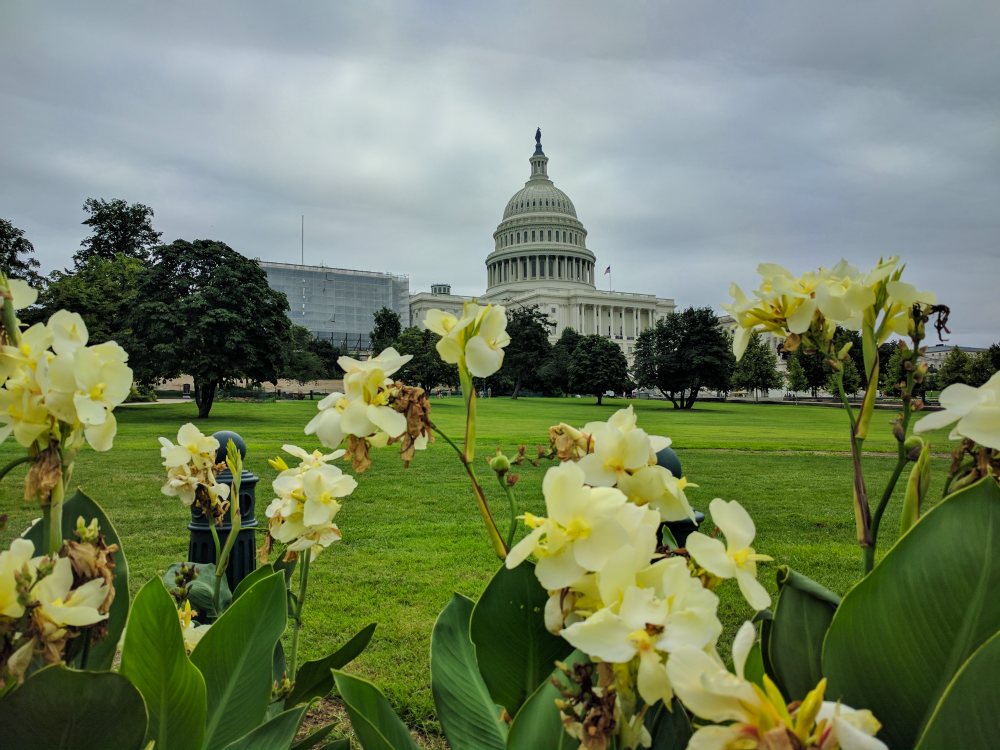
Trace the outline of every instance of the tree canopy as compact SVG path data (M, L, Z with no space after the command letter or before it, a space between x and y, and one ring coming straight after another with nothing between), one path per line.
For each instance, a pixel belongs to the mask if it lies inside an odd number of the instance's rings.
M40 266L39 261L33 256L34 250L33 244L25 238L24 231L15 226L9 221L5 219L0 219L0 270L10 277L21 279L27 282L33 287L37 289L44 285L44 280L39 274L37 270Z
M73 271L54 271L46 288L39 296L40 319L45 319L61 308L80 314L87 326L90 342L94 344L114 340L131 354L137 347L131 328L132 311L137 301L137 288L145 267L143 262L136 258L118 255L111 259L96 257L89 258Z
M400 316L393 310L384 306L374 313L374 326L370 336L372 350L375 355L394 345L401 332L401 323Z
M522 387L541 388L540 370L549 357L552 347L549 341L549 333L554 324L535 306L507 307L507 331L511 340L505 351L501 372L511 379L512 385L511 398L516 399Z
M612 341L599 335L588 335L581 338L573 353L570 365L570 385L572 390L578 393L596 395L597 405L601 405L605 391L621 392L630 389L632 384L629 377L627 360L620 347Z
M575 329L567 327L562 332L556 342L552 345L548 356L538 369L538 376L546 393L557 394L571 393L569 372L573 354L582 337Z
M948 352L936 374L936 381L938 388L942 389L954 383L968 383L969 356L956 345Z
M645 387L656 387L671 400L674 408L692 408L702 388L728 391L734 361L729 338L720 328L715 313L709 308L692 308L679 313L675 312L657 321L655 325L640 334L636 342L634 372L638 384Z
M436 344L439 338L437 334L427 329L422 330L414 326L403 330L396 341L395 346L399 353L412 355L412 359L398 371L396 377L405 382L418 385L428 391L438 385L456 386L458 382L457 368L442 361L436 349Z
M178 241L153 248L147 270L140 276L132 323L135 339L141 343L129 359L139 381L146 382L188 374L194 378L195 395L200 417L208 417L217 387L223 380L246 379L257 382L275 382L287 356L284 343L292 335L286 296L269 288L266 275L259 265L221 242L212 240Z
M786 384L788 389L794 393L797 393L808 389L808 382L800 358L793 353L787 360Z
M323 360L312 349L312 344L315 339L309 329L299 325L291 324L290 333L285 342L285 354L279 376L285 379L297 381L300 385L325 377L326 366Z
M751 336L743 356L736 364L732 372L730 383L733 388L741 388L753 392L757 401L761 391L766 392L773 388L782 387L783 379L777 368L777 355L759 333L753 332Z
M106 200L95 198L87 198L82 209L90 215L82 223L91 228L91 234L81 242L81 248L72 256L78 267L94 256L110 260L119 255L145 260L149 257L150 249L159 243L161 234L153 229L152 222L154 214L153 209L141 203L129 204L123 199Z

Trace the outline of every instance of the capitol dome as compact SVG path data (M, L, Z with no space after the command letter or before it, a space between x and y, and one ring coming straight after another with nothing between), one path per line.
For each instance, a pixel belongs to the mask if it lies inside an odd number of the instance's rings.
M547 173L548 158L541 149L541 133L537 131L535 150L529 160L531 171L526 184L510 198L503 212L502 219L493 235L495 247L486 260L488 276L487 297L506 291L519 291L543 286L594 288L594 269L595 255L586 246L587 231L579 220L573 203L567 195L553 184Z

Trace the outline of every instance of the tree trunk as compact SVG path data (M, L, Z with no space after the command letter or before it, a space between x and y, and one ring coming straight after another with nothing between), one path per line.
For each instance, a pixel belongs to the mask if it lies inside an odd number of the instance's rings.
M698 387L694 387L688 392L686 401L684 407L686 409L692 409L697 399L698 394L701 388Z
M596 404L597 406L601 406L602 404L603 392L601 392L597 394L597 400Z
M522 386L522 378L519 374L516 380L513 391L511 395L511 400L515 400L519 397L519 392Z
M196 403L198 407L198 415L199 419L208 417L212 407L217 387L217 381L212 381L205 383L195 383Z

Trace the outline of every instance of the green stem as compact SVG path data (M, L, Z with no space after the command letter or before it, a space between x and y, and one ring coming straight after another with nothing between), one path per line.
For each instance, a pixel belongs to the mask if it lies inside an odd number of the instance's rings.
M17 319L13 305L12 299L4 297L2 311L2 323L5 330L8 341L11 345L16 346L20 344L20 333Z
M299 591L293 625L293 629L289 661L288 675L294 681L297 671L297 662L299 635L302 624L302 616L307 590L309 567L311 553L307 550L301 557Z
M446 441L457 453L470 481L480 514L486 527L492 548L502 562L506 558L509 548L501 536L495 520L490 509L484 492L479 484L471 463L467 460L466 455L457 444L444 433L440 429L436 424L430 422L430 427Z
M875 554L879 530L882 518L900 476L908 460L905 448L905 442L912 413L912 395L914 384L914 373L912 369L908 373L903 393L903 409L900 421L900 433L897 437L897 459L893 472L877 505L871 524L871 547L865 549L865 574L869 572L874 568ZM913 361L914 367L917 363L915 355Z
M219 563L221 556L220 542L215 521L214 516L209 516L209 527L213 540L215 552L215 557L216 571L217 573ZM216 575L214 582L213 593L213 604L216 618L220 615L221 576Z
M25 455L10 462L0 470L0 480L2 480L12 469L21 464L33 461L36 457L28 455Z
M506 541L506 545L508 549L512 548L517 526L517 516L515 496L512 487L505 481L505 477L497 474L498 481L504 491L509 503L510 526Z
M51 494L49 503L43 513L43 532L47 530L46 540L48 555L57 555L61 549L63 544L62 528L63 508L65 489L62 476L61 475ZM45 529L44 524L47 520L49 528Z
M864 477L862 463L862 442L856 435L858 423L853 414L853 409L850 404L843 386L843 369L836 371L834 379L835 387L846 409L851 427L850 437L853 479L853 494L857 540L862 549L863 563L866 573L868 569L869 548L873 546L870 535L871 521L871 512Z

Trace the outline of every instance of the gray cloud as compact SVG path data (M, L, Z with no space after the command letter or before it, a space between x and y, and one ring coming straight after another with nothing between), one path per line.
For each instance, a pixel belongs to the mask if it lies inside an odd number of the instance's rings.
M508 197L526 180L534 126L542 125L552 178L575 202L600 266L612 265L615 288L675 297L680 305L724 303L730 279L753 288L755 264L768 259L800 271L846 258L863 267L885 254L903 255L909 278L952 304L956 343L984 344L1000 338L1000 298L994 291L1000 239L1000 51L1000 7L995 3L899 3L689 3L662 7L578 2L481 4L452 2L83 4L13 2L0 11L0 214L27 231L45 268L65 266L84 235L81 206L88 195L149 203L165 239L218 237L248 255L295 262L299 257L299 215L306 215L306 262L409 273L413 291L442 279L464 293L482 292L491 237Z

